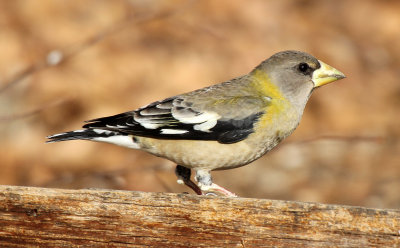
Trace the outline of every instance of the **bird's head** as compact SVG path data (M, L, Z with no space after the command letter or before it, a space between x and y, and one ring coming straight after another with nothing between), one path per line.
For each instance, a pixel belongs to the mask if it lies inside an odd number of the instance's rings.
M283 96L294 103L302 104L307 101L310 94L314 89L334 81L345 78L344 74L338 70L317 59L311 55L303 52L295 51L283 51L273 55L268 59L264 61L252 71L253 75L265 74L268 79L266 83L276 87Z

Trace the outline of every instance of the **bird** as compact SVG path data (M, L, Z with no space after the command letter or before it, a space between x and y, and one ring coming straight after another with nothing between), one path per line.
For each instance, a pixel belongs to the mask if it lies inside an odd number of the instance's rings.
M86 140L109 143L130 148L142 150L154 155L165 158L176 163L175 173L179 184L184 184L193 190L197 195L218 195L236 198L236 194L214 183L211 176L211 171L232 169L246 165L261 157L276 146L296 129L300 122L306 104L312 92L317 88L345 77L343 73L305 52L288 50L276 53L263 61L247 74L213 85L151 103L135 110L87 121L81 129L48 136L47 143L72 140ZM191 180L192 169L195 173L194 178L195 182Z

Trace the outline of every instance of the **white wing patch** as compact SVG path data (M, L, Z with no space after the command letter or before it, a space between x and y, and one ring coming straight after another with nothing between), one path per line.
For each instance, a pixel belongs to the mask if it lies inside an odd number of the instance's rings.
M161 134L182 134L190 132L188 130L176 129L161 129Z
M217 120L221 117L216 113L212 112L204 112L199 114L195 114L191 112L188 113L190 113L189 115L186 111L182 113L183 112L177 111L172 111L172 116L179 121L186 124L197 124L210 121Z
M217 121L222 117L215 112L199 112L196 110L191 108L191 103L187 103L180 99L172 99L155 105L150 105L134 113L134 120L143 127L150 130L161 129L160 134L168 135L181 134L187 133L193 130L205 132L210 132L210 129L217 125ZM179 128L180 124L184 124L185 128ZM186 124L193 125L189 130Z
M214 127L217 123L217 119L209 119L209 120L205 122L200 124L194 125L194 130L196 130L206 132L210 132L210 129Z
M156 123L152 123L149 121L139 121L138 120L139 124L148 129L156 129L162 126L164 126L164 124Z
M218 119L222 116L214 112L204 112L200 114L186 111L182 112L178 111L172 111L172 116L182 123L189 124L195 124L192 129L205 132L210 132L210 129L214 127L217 123Z
M98 134L104 134L109 135L113 133L112 131L101 129L91 129Z
M138 123L144 127L148 129L156 129L165 125L166 123L163 122L159 120L147 117L142 117L136 114L134 116L134 120Z

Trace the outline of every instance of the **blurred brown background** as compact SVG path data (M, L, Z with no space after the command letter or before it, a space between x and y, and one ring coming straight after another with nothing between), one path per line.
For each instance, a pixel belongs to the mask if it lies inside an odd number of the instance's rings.
M293 135L276 149L252 164L238 169L213 173L215 182L245 197L297 200L391 208L400 208L400 1L271 1L257 0L245 1L219 0L186 1L126 0L110 1L0 0L0 184L71 188L87 188L91 187L149 191L180 192L189 190L175 183L174 167L171 162L142 152L105 144L79 141L51 144L44 144L46 135L80 128L82 121L134 109L150 102L222 81L247 73L261 61L278 51L292 49L307 51L346 74L348 78L316 90L307 106L301 124Z

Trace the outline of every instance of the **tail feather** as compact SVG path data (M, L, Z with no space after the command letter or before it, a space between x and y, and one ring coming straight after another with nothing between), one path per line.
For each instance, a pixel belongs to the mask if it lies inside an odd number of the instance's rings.
M61 141L78 140L88 140L109 143L126 147L137 149L139 148L139 144L137 143L135 138L129 135L123 134L118 132L100 129L83 129L81 130L71 131L53 135L47 137L48 139L45 143L52 143Z
M95 138L103 137L104 138L109 137L115 135L115 133L113 132L100 130L102 131L101 133L99 129L98 131L97 131L93 129L86 129L82 130L78 130L61 133L53 135L47 137L49 140L45 143L50 143L62 141L75 140L91 140Z

